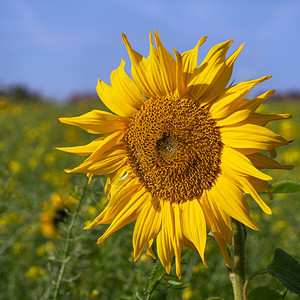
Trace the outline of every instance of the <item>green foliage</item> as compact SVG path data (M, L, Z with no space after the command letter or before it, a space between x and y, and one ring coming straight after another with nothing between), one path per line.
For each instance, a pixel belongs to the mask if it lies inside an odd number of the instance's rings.
M275 290L271 289L267 287L261 286L262 287L258 287L251 292L248 296L248 300L276 300L283 299L283 296Z
M151 294L154 289L159 282L166 273L166 272L163 266L159 260L158 260L155 265L152 271L151 277L150 278L148 287L146 291L147 293Z
M281 181L283 182L278 182L270 185L270 192L275 194L276 193L295 193L300 192L300 184L299 182L289 181Z
M0 109L0 158L0 282L0 300L21 299L53 299L53 292L62 262L67 233L77 202L80 197L86 178L82 174L71 175L64 173L64 169L78 165L84 158L54 150L57 146L73 146L87 143L96 137L74 127L60 124L57 117L80 115L92 109L102 109L101 104L78 103L63 105L44 103L29 103L25 104L14 102ZM158 281L150 299L206 299L213 296L219 296L224 299L232 299L232 290L223 258L216 242L211 239L207 241L206 256L209 268L204 267L199 257L191 251L187 252L182 261L182 279L178 280L173 267L169 276L162 267L153 277L151 282L149 278L156 262L144 255L134 263L132 256L132 235L134 223L129 225L115 233L98 246L96 240L105 232L106 225L97 226L89 230L83 230L83 227L103 210L107 202L103 190L105 177L98 176L93 178L87 189L83 204L73 227L67 263L59 292L58 299L146 299L148 287ZM293 254L299 245L300 202L298 194L275 193L273 202L265 198L273 211L273 216L265 215L252 200L251 213L262 232L248 231L247 244L248 274L261 269L268 264L274 248L279 247ZM267 171L274 179L299 181L299 161L300 145L297 138L291 145L278 151L278 162L297 165L293 171L280 170ZM40 218L54 197L70 200L62 209L66 217L55 223L55 236L47 236L41 229ZM293 108L276 107L272 106L272 110L284 113L296 110ZM249 288L249 295L256 286L254 282ZM292 128L299 134L300 129L294 124ZM288 299L297 299L295 294L289 294ZM280 132L282 127L277 127L275 131Z
M292 257L282 249L276 248L273 260L269 266L265 268L270 274L279 279L282 284L289 290L295 293L300 294L300 264Z

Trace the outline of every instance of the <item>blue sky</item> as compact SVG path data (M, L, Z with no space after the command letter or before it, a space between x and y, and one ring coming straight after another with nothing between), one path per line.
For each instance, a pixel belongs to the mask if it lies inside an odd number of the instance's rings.
M0 86L18 83L24 84L48 97L61 100L77 92L94 92L98 77L109 83L110 72L118 66L122 57L126 60L129 73L129 59L121 38L122 31L126 34L134 49L147 57L149 49L148 39L150 30L158 29L162 42L170 52L174 46L180 53L192 48L201 36L208 36L208 40L200 49L201 59L214 44L234 38L231 52L244 42L245 46L236 63L232 78L237 82L272 74L273 78L259 87L257 91L275 88L278 92L300 89L300 61L299 57L300 45L300 0L251 1L197 0L164 0L143 1L139 0L112 0L108 1L94 0L77 1L73 0L53 1L27 0L0 0Z

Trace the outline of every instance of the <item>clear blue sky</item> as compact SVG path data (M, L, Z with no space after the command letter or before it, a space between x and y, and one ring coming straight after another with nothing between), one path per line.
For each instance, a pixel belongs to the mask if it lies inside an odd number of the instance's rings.
M273 78L259 89L277 89L280 93L292 89L300 90L300 0L251 1L197 0L157 0L153 1L131 0L87 0L83 1L69 0L54 0L50 1L32 0L0 0L0 86L18 83L24 84L33 89L37 90L46 96L59 100L81 91L95 91L98 77L109 83L109 75L119 64L122 57L130 64L125 48L121 39L121 33L124 32L135 49L147 57L149 49L148 39L149 31L157 28L165 47L171 51L173 47L182 52L193 47L201 36L208 35L208 40L201 48L201 58L215 44L233 38L232 51L242 43L247 42L235 65L233 77L237 82L271 74Z

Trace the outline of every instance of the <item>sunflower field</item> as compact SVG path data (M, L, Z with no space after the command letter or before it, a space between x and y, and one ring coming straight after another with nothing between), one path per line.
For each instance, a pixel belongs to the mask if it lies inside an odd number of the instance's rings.
M64 169L73 168L81 162L82 158L56 150L56 147L81 145L89 143L93 139L92 135L78 128L61 124L57 118L80 115L93 109L105 109L101 101L66 103L62 104L42 102L9 102L0 100L0 153L1 157L0 172L0 299L163 299L207 299L211 297L221 297L213 299L232 299L232 288L220 249L213 239L208 239L206 249L207 269L198 256L186 247L182 254L182 279L177 279L174 266L168 276L159 262L144 254L134 263L133 258L132 235L134 224L129 224L97 246L96 241L107 229L107 225L96 226L88 230L82 229L103 210L108 201L104 193L105 176L94 176L89 184L85 175L79 174L67 174ZM300 233L300 193L282 193L275 193L272 201L268 200L267 194L262 196L272 209L273 215L265 215L253 200L249 201L252 217L262 231L257 232L247 229L247 275L262 269L272 262L274 248L281 248L299 261L300 257L299 239ZM274 113L292 113L294 118L267 125L292 143L288 146L280 147L277 156L280 163L296 165L292 171L274 170L265 172L274 178L273 182L300 181L300 143L298 137L300 133L300 107L298 102L281 99L273 102L269 101L260 108L261 112ZM298 299L297 295L287 291L274 277L262 275L252 280L248 288L250 297L253 289L261 285L272 287L287 299Z

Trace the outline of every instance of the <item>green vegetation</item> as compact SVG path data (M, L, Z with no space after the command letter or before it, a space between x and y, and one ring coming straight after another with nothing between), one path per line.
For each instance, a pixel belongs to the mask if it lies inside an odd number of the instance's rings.
M66 240L68 229L78 201L82 195L86 182L86 177L81 174L69 175L64 172L64 168L72 168L81 162L83 158L55 150L54 147L84 144L93 139L89 134L77 128L60 124L57 117L80 115L92 109L104 109L100 102L94 103L75 103L62 105L38 102L8 103L0 102L0 153L1 157L0 174L0 299L52 299L66 248ZM108 226L101 225L86 231L82 228L103 210L107 202L103 191L105 177L94 177L87 187L72 231L64 273L57 299L145 299L151 273L156 264L154 260L144 255L134 264L132 256L132 239L133 223L115 233L100 245L95 243ZM247 243L247 275L262 269L271 264L274 248L282 248L299 261L300 211L299 193L287 194L275 194L272 203L263 195L273 211L273 216L265 215L253 201L251 201L252 216L261 229L261 233L248 230ZM205 268L196 254L188 250L183 259L183 277L179 282L173 269L170 275L164 275L151 295L151 299L205 299L216 296L231 300L232 290L221 252L214 240L210 239L207 244L206 255L209 269ZM269 125L289 140L293 140L300 132L300 111L297 103L278 102L264 105L263 111L282 113L294 113L294 119L275 122ZM269 173L276 182L287 179L299 181L300 151L300 143L297 138L290 146L281 148L277 159L283 163L297 165L293 171L275 170ZM249 293L260 285L266 285L284 294L286 290L273 276L261 275L250 282L248 289ZM296 295L288 292L284 299L297 299Z

